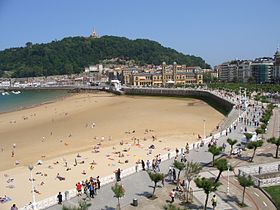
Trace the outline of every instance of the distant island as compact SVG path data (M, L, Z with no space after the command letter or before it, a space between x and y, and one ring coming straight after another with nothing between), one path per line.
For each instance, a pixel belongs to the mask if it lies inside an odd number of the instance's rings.
M79 73L83 71L85 66L101 63L112 59L119 64L125 64L140 65L151 64L158 65L165 61L168 65L175 61L179 64L184 64L188 66L199 66L202 68L210 68L210 65L205 62L202 58L191 55L186 55L170 48L164 47L157 42L145 39L141 39L131 40L124 37L110 36L103 36L99 38L95 37L68 37L58 41L54 41L44 44L35 44L28 42L25 47L11 48L0 51L0 78L4 72L8 72L11 77L30 77L56 75Z

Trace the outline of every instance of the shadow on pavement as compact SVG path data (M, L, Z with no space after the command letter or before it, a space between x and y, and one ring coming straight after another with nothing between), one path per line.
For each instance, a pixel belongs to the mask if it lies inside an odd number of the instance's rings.
M152 193L148 192L144 192L142 193L136 193L136 195L148 198L151 197Z

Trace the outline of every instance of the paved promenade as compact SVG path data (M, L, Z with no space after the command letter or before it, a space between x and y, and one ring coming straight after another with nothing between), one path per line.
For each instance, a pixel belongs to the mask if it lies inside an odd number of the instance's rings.
M144 170L122 179L121 183L123 184L126 191L124 198L121 199L121 204L122 208L128 210L145 208L149 207L149 209L163 209L164 205L168 204L169 197L168 194L174 187L174 185L167 182L163 188L157 188L156 191L158 198L152 201L146 198L152 191L151 187L153 184ZM237 203L241 201L242 189L237 180L231 172L229 181L230 191L230 196L227 196L227 178L226 176L227 172L224 172L221 178L223 185L219 187L217 192L215 193L218 197L218 205L216 209L226 210L227 209L239 209ZM89 201L92 205L89 209L104 210L116 209L117 200L113 195L111 188L112 183L102 187L94 199ZM276 209L272 203L257 189L252 187L247 189L247 192L245 196L245 203L249 206L242 209L265 209L272 210ZM187 157L189 161L199 162L204 165L207 165L212 159L211 153L207 152L208 148L206 144L204 146L191 150ZM194 195L195 197L193 203L189 208L192 209L201 209L204 204L205 196L204 192L197 188L193 182L191 185L194 190ZM231 138L239 140L245 136L240 132L245 126L243 123L238 123L236 130L234 130L226 136L221 137L217 142L220 147L225 142L227 138ZM205 166L200 175L207 177L214 177L218 171L211 167ZM169 166L173 164L173 159L171 159L161 163L161 172L167 173ZM67 206L72 205L76 205L81 197L76 197L63 203ZM229 161L234 165L239 165L236 163L250 164L246 161L234 158ZM139 205L138 207L131 206L132 201L134 198L138 199ZM56 205L47 209L51 210L56 210L61 209L61 205ZM248 151L242 155L245 159L253 151ZM255 127L251 126L246 126L249 131L255 130ZM179 205L180 201L175 199L175 204ZM229 147L227 147L224 153L228 153ZM208 207L211 208L211 202L208 202ZM237 115L235 111L233 115ZM213 192L209 198L211 199Z

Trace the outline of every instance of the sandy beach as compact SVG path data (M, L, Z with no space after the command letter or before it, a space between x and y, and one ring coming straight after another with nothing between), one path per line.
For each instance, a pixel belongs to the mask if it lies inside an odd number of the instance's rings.
M117 96L102 92L91 94L79 94L51 103L23 110L0 114L0 166L1 174L0 196L6 195L13 200L0 205L0 209L8 209L14 202L20 207L32 201L31 184L29 180L29 171L27 167L30 163L36 166L33 172L35 180L36 195L37 201L74 187L76 182L91 177L108 175L118 168L124 169L134 165L136 161L143 159L153 159L156 154L164 154L171 150L183 147L187 142L191 143L197 140L198 134L203 137L203 120L206 120L206 135L214 130L224 116L202 101L194 99L182 99L158 97L147 97ZM148 155L148 147L152 144L156 146L152 153ZM56 179L57 173L66 178L64 182ZM42 160L43 164L37 165L37 160Z

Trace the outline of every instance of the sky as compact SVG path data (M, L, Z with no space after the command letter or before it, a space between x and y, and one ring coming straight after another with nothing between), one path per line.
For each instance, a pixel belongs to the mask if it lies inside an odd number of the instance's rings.
M267 56L272 57L280 43L280 0L153 0L29 0L0 0L0 51L7 48L24 46L26 42L39 43L45 43L71 36L89 36L94 27L98 35L112 35L126 37L132 39L142 38L154 40L166 47L172 48L185 54L200 56L213 66L229 60L238 59L253 59L257 57Z

